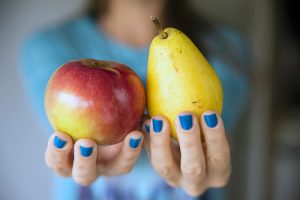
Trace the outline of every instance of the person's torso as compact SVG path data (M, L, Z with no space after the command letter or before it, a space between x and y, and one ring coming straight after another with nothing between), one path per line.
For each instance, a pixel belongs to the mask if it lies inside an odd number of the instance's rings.
M48 52L55 54L52 64L48 66L47 71L53 72L62 64L71 60L86 58L90 58L102 60L110 60L126 64L135 71L145 84L147 69L148 46L143 48L134 48L113 39L108 36L98 27L91 17L84 17L41 33L49 41ZM88 196L92 195L93 199L109 199L116 200L121 199L136 200L157 199L155 200L166 199L183 200L194 199L187 195L180 189L174 189L165 183L152 168L145 154L143 152L134 168L129 174L118 177L108 178L101 177L91 186L91 190L85 190L88 194L80 193L79 186L69 179L54 177L56 184L54 194L54 199L72 199L76 196L84 195ZM208 57L209 61L215 69L217 73L220 77L224 88L224 107L223 116L225 123L230 128L233 123L232 116L240 111L230 108L234 102L231 96L237 90L243 91L243 88L247 87L243 79L239 77L239 74L233 66L238 65L240 61L234 58L234 54L230 55L224 55L224 49L228 50L228 44L221 39L213 38L208 35L204 38L208 51L212 51ZM43 97L38 96L37 102L39 113L46 119L42 105ZM243 99L237 107L242 107L245 103L246 90L242 93ZM45 77L42 85L37 89L42 90L46 88L47 76L40 76ZM214 199L220 199L222 191L215 192L219 197ZM229 34L225 30L224 35ZM237 52L241 49L233 49ZM233 37L233 41L240 42L235 40ZM39 73L43 73L42 69Z

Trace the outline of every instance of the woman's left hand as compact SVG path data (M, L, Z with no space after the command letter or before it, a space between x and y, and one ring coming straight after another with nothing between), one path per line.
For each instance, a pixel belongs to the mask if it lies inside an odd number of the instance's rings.
M210 187L222 187L227 183L230 176L231 171L230 150L221 117L214 112L209 111L204 113L201 117L200 123L196 116L187 112L180 113L176 118L176 130L179 143L170 139L170 127L167 119L162 116L156 116L151 119L145 121L142 128L145 134L144 145L152 164L154 168L165 181L172 186L183 188L190 196L197 196L203 193ZM200 140L203 136L204 143Z

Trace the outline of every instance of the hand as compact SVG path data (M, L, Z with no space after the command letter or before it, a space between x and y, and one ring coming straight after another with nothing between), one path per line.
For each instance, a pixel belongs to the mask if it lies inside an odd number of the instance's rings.
M176 118L176 130L178 137L179 143L170 139L170 127L168 121L163 116L155 116L150 120L146 120L143 125L144 139L144 145L154 168L165 181L172 186L177 187L182 187L190 196L197 196L203 193L208 187L222 187L227 183L231 172L230 151L223 124L221 117L213 112L206 112L201 116L200 125L196 116L186 112L181 112ZM205 141L203 144L201 141Z
M97 177L102 175L107 176L114 176L124 174L130 172L140 154L142 145L143 135L140 131L132 131L127 135L123 141L117 144L108 146L103 146L97 145L94 141L87 139L79 139L74 143L70 136L66 134L56 132L49 138L48 145L45 156L47 166L51 168L60 176L73 176L76 183L83 185L88 185L95 181Z

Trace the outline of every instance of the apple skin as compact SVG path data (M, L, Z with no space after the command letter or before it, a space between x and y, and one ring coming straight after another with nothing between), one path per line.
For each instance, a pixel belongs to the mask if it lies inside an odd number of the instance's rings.
M145 107L145 91L142 82L135 72L128 67L119 63L108 61L101 61L90 59L81 59L83 60L71 61L61 66L52 76L48 82L45 97L45 107L47 116L52 127L57 131L69 134L75 140L82 138L91 139L102 145L111 145L120 142L131 131L137 128L143 115Z

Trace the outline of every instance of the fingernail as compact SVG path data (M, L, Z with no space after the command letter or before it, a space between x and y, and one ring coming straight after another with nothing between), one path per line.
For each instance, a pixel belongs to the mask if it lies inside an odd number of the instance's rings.
M154 132L158 133L162 130L162 126L163 124L162 120L153 119L152 123L153 121L153 128Z
M141 139L142 138L130 138L129 144L131 148L135 148L134 149L138 147L140 143Z
M92 153L93 147L86 147L80 146L80 152L81 156L85 157L89 157Z
M193 120L191 115L185 115L181 116L181 114L179 117L181 126L184 130L188 130L192 128L193 124L193 123L192 119Z
M218 120L216 114L212 114L210 115L204 115L204 118L206 123L208 127L213 128L218 124Z
M61 149L65 146L66 143L67 142L61 139L57 136L55 136L54 139L54 143L55 147Z
M145 125L145 128L148 133L150 133L150 126L149 125Z

